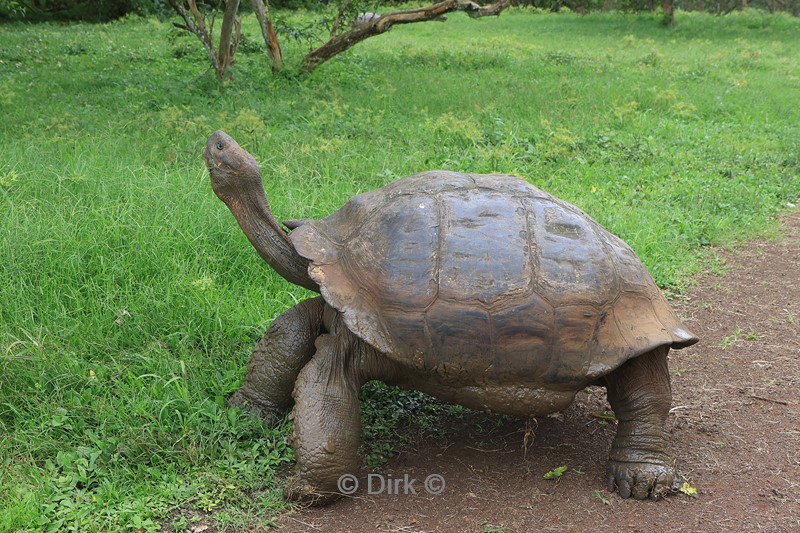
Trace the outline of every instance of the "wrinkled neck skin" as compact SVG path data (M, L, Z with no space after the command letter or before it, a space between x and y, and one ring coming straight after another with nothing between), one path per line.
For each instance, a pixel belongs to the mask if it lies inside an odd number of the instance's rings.
M298 254L291 243L288 235L272 215L267 201L262 192L258 191L245 195L240 199L226 199L226 204L234 215L241 228L261 257L279 274L288 281L316 292L320 291L318 284L308 276L308 261Z

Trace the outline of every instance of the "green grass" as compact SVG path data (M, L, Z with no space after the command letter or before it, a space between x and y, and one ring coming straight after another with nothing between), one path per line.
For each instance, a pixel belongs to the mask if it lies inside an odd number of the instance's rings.
M311 77L271 76L263 56L241 52L233 81L219 87L206 66L199 44L154 20L130 19L107 25L7 25L0 28L0 461L0 530L159 530L159 522L181 529L195 513L211 513L221 526L267 525L282 506L276 474L293 456L284 441L288 425L270 429L223 404L242 378L251 347L273 317L306 294L280 279L258 259L226 208L212 194L199 153L208 133L225 128L262 161L268 194L279 219L326 215L352 195L426 168L515 173L584 209L632 245L662 286L677 292L703 263L703 248L767 231L775 214L799 197L800 169L800 20L750 13L722 17L679 14L676 28L662 28L656 16L537 14L513 10L497 19L472 20L454 14L447 23L398 27L326 65ZM368 457L390 454L393 445L384 438L400 421L367 412L376 446ZM302 50L287 41L285 53L297 63ZM244 30L257 42L254 21L247 19Z

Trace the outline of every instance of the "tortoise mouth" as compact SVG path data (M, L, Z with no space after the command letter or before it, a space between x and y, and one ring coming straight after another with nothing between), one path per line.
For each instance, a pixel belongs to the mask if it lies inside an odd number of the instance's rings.
M202 155L206 166L209 171L212 170L213 165L212 164L212 160L208 146L207 146L203 148Z

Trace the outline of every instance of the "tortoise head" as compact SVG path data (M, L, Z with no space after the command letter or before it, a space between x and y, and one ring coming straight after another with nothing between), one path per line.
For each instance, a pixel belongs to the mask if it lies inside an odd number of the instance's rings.
M203 154L210 175L212 187L216 195L228 205L246 195L254 194L263 195L260 170L258 164L253 156L242 148L235 140L223 131L219 130L209 136Z
M232 137L221 131L216 131L208 138L203 154L210 176L212 187L215 193L228 207L244 232L261 257L288 281L318 292L320 287L307 275L308 261L298 254L291 243L288 236L272 215L269 204L264 194L259 166L254 157L241 147Z

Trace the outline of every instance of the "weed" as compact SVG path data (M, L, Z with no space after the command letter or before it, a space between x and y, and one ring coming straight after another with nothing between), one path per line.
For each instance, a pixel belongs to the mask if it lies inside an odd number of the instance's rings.
M612 507L614 507L613 506L612 502L603 495L599 490L594 490L593 495L598 501L607 506Z
M723 337L721 343L721 347L724 351L727 349L738 341L739 336L742 332L741 328L737 327L731 334Z
M745 334L743 328L736 327L731 334L723 337L720 345L724 351L726 350L735 344L741 339L752 341L756 341L762 337L756 331L752 329Z
M698 493L697 489L688 482L684 482L679 489L679 491L688 496L693 497L697 497Z
M563 476L568 469L568 465L564 465L553 469L545 473L543 477L544 479L549 480L557 479Z
M745 336L745 340L749 340L752 341L757 340L761 338L761 336L751 329Z
M578 56L574 53L556 50L545 52L543 59L545 63L550 63L556 65L568 65L572 64L578 60Z

